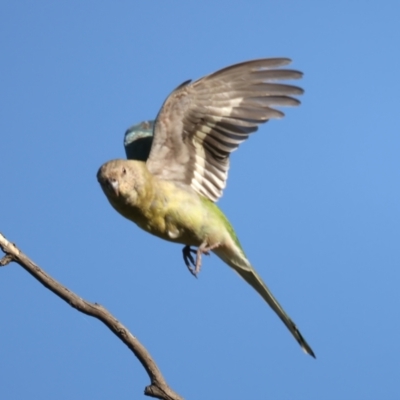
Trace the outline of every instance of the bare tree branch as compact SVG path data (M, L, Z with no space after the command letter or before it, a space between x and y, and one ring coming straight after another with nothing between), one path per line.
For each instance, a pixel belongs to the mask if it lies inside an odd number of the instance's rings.
M165 400L183 400L183 398L173 391L167 384L159 369L147 350L129 331L126 327L122 324L104 307L96 303L91 303L81 298L59 283L45 272L28 257L18 249L16 245L9 242L0 232L0 247L5 255L0 261L0 266L4 266L13 261L17 263L47 288L77 310L83 313L96 318L102 322L133 352L145 369L150 379L151 384L145 388L144 395Z

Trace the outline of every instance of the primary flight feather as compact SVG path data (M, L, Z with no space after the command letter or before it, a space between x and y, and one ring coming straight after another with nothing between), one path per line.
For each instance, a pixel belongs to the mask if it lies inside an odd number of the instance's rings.
M165 101L154 123L149 121L130 128L125 135L125 147L128 160L115 160L105 163L98 171L97 178L111 205L121 214L146 231L163 239L185 245L184 252L185 263L196 276L200 269L202 255L212 251L248 282L263 298L281 319L306 353L315 356L313 351L247 259L233 228L226 217L214 202L220 198L225 187L229 165L229 156L249 135L257 130L258 125L274 118L281 118L284 114L274 107L299 105L299 101L294 97L303 93L302 88L278 82L285 80L301 78L302 72L279 68L290 63L288 58L272 58L248 61L225 68L191 83L187 81L174 90ZM196 261L191 255L196 252ZM195 251L191 246L199 247Z

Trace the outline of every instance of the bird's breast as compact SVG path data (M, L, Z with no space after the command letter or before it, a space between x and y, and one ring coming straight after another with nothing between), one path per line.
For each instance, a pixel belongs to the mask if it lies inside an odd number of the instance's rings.
M178 187L169 182L160 182L159 180L154 196L135 213L133 221L141 228L146 231L165 240L195 246L199 246L202 242L199 236L199 228L203 219L203 210L202 205L197 196Z

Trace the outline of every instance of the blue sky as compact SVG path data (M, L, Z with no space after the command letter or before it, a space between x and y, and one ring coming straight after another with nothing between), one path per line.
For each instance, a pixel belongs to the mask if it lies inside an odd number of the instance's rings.
M106 1L32 2L0 2L1 83L0 116L2 181L0 231L55 278L87 300L103 304L144 343L173 388L187 399L392 399L400 397L398 381L400 351L399 332L400 145L399 100L399 3L394 1L335 2L301 1L203 1L155 2ZM292 67L306 73L299 83L305 90L301 107L286 110L286 118L266 124L233 154L228 186L219 204L231 221L248 256L315 351L317 360L304 355L289 333L260 297L214 255L206 258L198 281L188 273L181 258L181 247L150 236L117 214L104 198L95 176L99 166L110 159L124 157L123 133L129 125L155 116L168 93L186 79L197 78L233 63L255 58L285 56L293 59ZM78 313L48 291L16 264L0 270L0 377L2 398L80 399L141 398L149 379L138 361L110 331L96 320Z

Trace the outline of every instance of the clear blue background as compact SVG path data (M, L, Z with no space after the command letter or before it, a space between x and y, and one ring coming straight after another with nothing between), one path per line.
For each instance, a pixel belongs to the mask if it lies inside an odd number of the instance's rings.
M141 340L154 357L170 385L186 399L394 399L400 397L399 237L400 125L399 121L400 9L398 1L171 1L167 2L95 1L0 2L0 122L1 170L0 231L54 277L87 300L102 303ZM235 227L248 256L317 353L317 361L304 354L276 316L250 287L213 255L205 259L198 281L188 273L182 261L181 247L152 237L118 215L108 204L95 178L98 167L107 160L124 156L123 132L133 123L154 117L168 93L186 79L197 78L233 63L249 59L284 55L294 60L292 67L306 73L300 84L306 91L299 108L285 110L285 119L267 123L233 155L228 186L219 204ZM0 392L3 399L122 399L143 398L143 389L149 382L144 370L127 348L103 324L74 310L42 286L15 263L0 270Z

